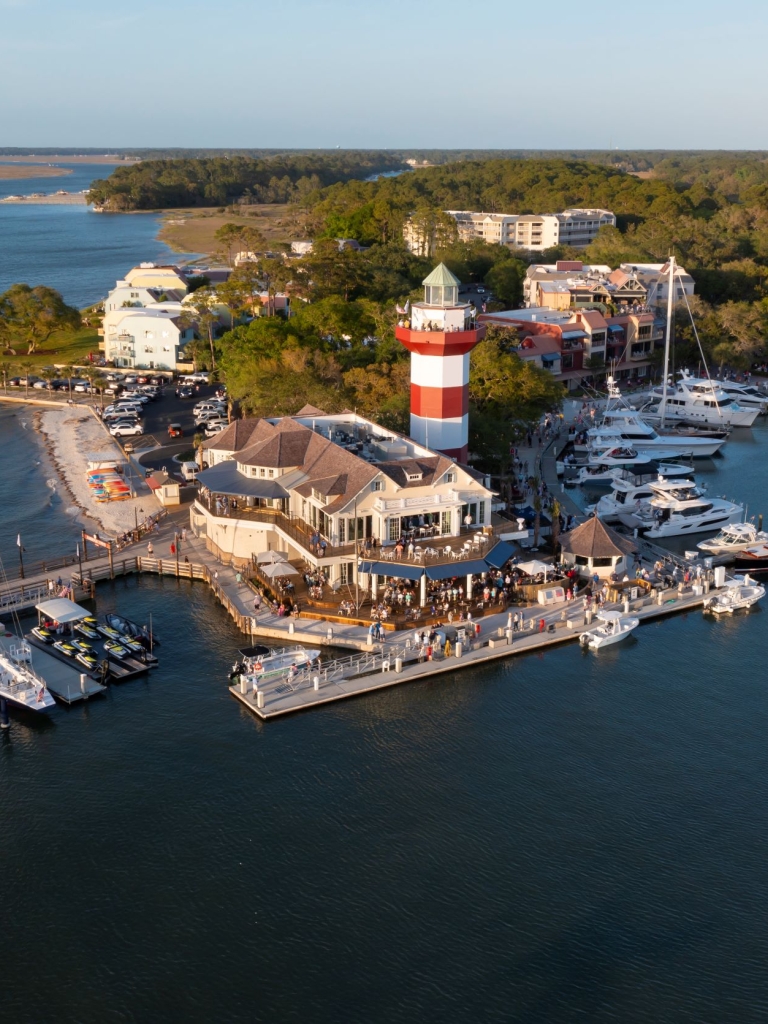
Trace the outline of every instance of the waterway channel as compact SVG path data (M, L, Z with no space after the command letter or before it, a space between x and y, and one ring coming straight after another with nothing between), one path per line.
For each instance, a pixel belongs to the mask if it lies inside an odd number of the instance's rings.
M225 676L241 637L204 586L166 579L130 578L99 587L99 609L153 622L162 641L159 671L84 705L56 709L47 723L16 719L0 743L5 970L3 1012L13 1022L209 1021L331 1024L457 1022L757 1022L768 1016L765 855L768 832L768 699L763 661L768 631L768 606L721 623L694 613L644 625L631 641L593 656L576 645L411 685L263 725L228 694ZM707 469L710 491L748 499L751 511L768 510L768 428L739 434ZM2 557L13 555L14 528L5 523Z

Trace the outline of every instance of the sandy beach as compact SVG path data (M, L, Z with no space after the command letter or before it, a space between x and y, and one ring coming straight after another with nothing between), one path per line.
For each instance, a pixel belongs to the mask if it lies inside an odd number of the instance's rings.
M130 465L130 474L127 479L138 497L122 501L107 503L96 502L86 480L87 459L94 455L105 458L115 457L123 462L122 452L90 410L83 407L35 410L35 427L40 431L48 456L75 506L101 531L114 538L134 528L137 515L139 521L160 508L136 468Z

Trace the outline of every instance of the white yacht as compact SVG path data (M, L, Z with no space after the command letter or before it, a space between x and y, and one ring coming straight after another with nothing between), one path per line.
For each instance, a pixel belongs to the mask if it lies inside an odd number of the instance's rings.
M751 427L760 412L760 407L744 407L723 390L719 382L683 375L675 386L657 387L650 391L651 400L642 410L644 416L654 422L683 423L698 426L723 427Z
M623 524L640 532L650 538L680 536L714 530L743 520L744 506L723 499L706 497L692 480L674 481L659 480L649 485L654 494L650 501L634 509L619 513L619 519Z
M608 443L613 439L614 443L623 442L631 444L640 453L654 456L689 455L696 457L709 457L715 454L725 443L728 437L724 434L710 437L695 434L668 432L662 433L658 431L636 410L624 409L614 409L605 413L604 424L587 431L592 440Z
M34 672L31 661L31 647L24 641L19 641L0 648L0 696L15 706L38 712L49 710L55 703L53 696L49 692L43 679Z
M768 413L768 393L753 385L731 381L725 381L718 379L713 381L716 387L721 390L732 399L738 403L740 407L748 409L757 408L760 415Z
M629 469L641 471L652 464L652 459L646 455L640 455L631 445L623 444L599 444L590 447L586 462L581 463L574 478L580 485L599 484L611 484L613 480L613 475L616 470Z
M651 488L649 482L634 484L628 481L614 481L613 489L609 494L603 495L592 508L587 508L587 511L594 511L600 519L607 523L621 523L620 514L632 511L649 502L654 496L654 492Z
M740 552L751 545L756 543L768 541L768 535L763 531L758 531L754 524L744 522L730 524L719 531L715 537L698 542L696 547L708 555L717 555Z
M736 611L747 609L764 597L766 592L765 587L752 581L749 575L738 576L726 581L725 588L717 594L707 599L704 603L704 610L719 614L731 614Z

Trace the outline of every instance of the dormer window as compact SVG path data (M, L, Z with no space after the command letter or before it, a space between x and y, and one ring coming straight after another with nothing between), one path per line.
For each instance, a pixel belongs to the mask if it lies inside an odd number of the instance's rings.
M456 483L456 473L452 471L446 473L444 477L444 481L449 484Z
M327 504L327 499L325 495L319 492L316 488L312 488L312 497L319 502L323 504Z
M406 475L407 480L410 482L420 481L424 475L420 472L407 472Z

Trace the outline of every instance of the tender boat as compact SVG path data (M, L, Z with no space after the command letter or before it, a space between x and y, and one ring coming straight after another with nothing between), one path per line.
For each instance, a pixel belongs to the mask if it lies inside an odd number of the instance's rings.
M716 555L732 553L737 553L755 543L768 541L768 535L762 531L758 532L753 523L734 523L725 527L714 537L697 543L697 548L711 555Z
M316 649L296 647L276 649L264 656L244 657L242 665L236 666L237 672L232 678L236 684L240 678L245 678L254 689L264 683L288 677L295 674L299 670L312 666L320 659L321 651Z
M23 640L15 644L10 644L8 649L0 648L0 696L15 706L38 712L49 710L55 702L44 681L33 671L30 645Z
M595 650L624 640L639 626L639 618L625 616L617 610L604 610L597 613L596 618L600 620L600 625L581 634L579 639L582 646Z
M620 522L650 538L677 536L710 531L743 520L744 506L723 499L706 497L692 480L676 481L659 480L648 485L655 494L651 500L632 510L618 513Z
M717 614L731 614L736 611L749 608L766 595L765 587L752 581L748 575L735 577L726 581L725 589L704 601L704 610Z
M768 543L758 543L745 548L737 553L735 560L735 568L738 570L745 570L750 574L768 572Z
M107 625L124 637L129 637L139 642L147 649L151 646L160 644L157 636L145 626L140 626L131 620L117 614L111 613L104 616Z

